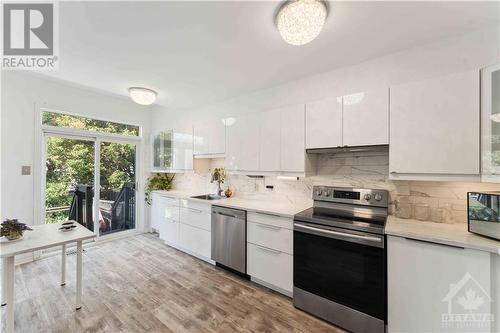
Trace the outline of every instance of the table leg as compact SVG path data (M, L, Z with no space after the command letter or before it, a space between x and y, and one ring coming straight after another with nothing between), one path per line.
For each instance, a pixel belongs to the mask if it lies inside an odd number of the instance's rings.
M6 304L6 299L7 281L7 273L6 275L7 269L7 258L2 258L2 287L1 302L1 306L5 306Z
M66 280L66 244L63 244L62 247L61 267L61 286L64 286L66 283L65 278Z
M83 264L82 259L82 241L78 241L77 244L77 274L76 279L77 277L76 286L76 310L80 309L82 305L82 268Z
M6 325L6 329L7 333L14 333L14 280L15 282L14 275L14 256L11 256L3 259L7 262L4 265L5 270L4 274L6 290L5 292L6 298L7 308Z

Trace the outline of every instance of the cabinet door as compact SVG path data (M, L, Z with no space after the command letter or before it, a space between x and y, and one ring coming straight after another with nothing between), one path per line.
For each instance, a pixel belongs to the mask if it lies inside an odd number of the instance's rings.
M225 142L226 136L226 128L223 122L218 117L212 122L212 126L210 128L209 139L208 144L209 142L209 148L208 150L209 154L224 154L226 150Z
M286 172L305 172L305 122L304 105L295 105L282 109L281 114L281 148L280 152L281 160L281 171Z
M152 167L153 171L167 171L171 169L173 165L173 131L164 131L153 135L152 140Z
M172 151L173 159L173 170L193 170L193 130L191 126L185 126L177 129L173 132L173 147Z
M324 148L342 146L342 97L336 97L312 102L306 104L306 148L310 149L315 148Z
M196 124L193 131L194 151L194 155L204 155L209 153L209 139L211 128L208 124Z
M476 70L437 78L391 87L390 100L390 173L479 175L479 74Z
M343 145L352 146L379 145L389 143L389 92L388 88L381 88L352 94L343 96Z
M473 298L478 297L482 299L481 303L473 313L491 313L490 292L491 283L490 278L490 254L486 252L459 248L396 237L388 236L388 332L454 332L453 327L445 327L448 323L443 321L443 315L471 313L461 303L460 299L468 299L467 293L472 290ZM485 330L478 329L474 331L489 332L489 327Z
M260 126L259 122L260 114L254 113L235 117L235 121L231 126L227 126L226 131L226 169L230 171L257 171L259 168L259 138Z
M494 182L500 183L500 63L483 69L481 75L481 97L482 119L482 177L483 181Z
M161 219L160 223L159 232L159 237L163 240L170 245L175 247L179 245L179 233L180 223L169 219Z
M281 163L280 164L281 144L281 112L280 108L275 110L268 111L261 113L260 128L260 170L269 172L280 171Z
M179 244L181 247L193 253L193 254L201 256L207 259L211 258L211 232L180 223Z

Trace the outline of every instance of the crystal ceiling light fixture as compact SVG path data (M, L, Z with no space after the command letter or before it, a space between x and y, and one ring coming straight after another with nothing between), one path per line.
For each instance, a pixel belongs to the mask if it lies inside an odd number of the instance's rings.
M130 97L133 101L139 104L144 105L149 105L153 104L156 98L157 94L156 92L150 89L141 87L131 87L128 89Z
M308 43L315 39L320 33L324 25L327 15L328 10L326 1L316 0L291 0L283 3L279 9L276 18L276 25L283 39L288 43L292 45L303 45Z

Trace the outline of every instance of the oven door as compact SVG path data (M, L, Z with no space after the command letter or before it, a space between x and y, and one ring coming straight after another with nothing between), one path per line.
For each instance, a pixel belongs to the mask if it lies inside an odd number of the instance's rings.
M386 321L386 263L385 240L384 235L378 235L296 221L294 225L294 283L295 287L384 321Z

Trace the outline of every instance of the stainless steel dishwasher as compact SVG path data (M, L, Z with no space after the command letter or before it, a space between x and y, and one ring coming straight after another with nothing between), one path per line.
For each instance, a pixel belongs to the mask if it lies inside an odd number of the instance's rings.
M241 273L246 274L246 211L216 206L212 206L211 221L211 259L217 263L231 269Z

